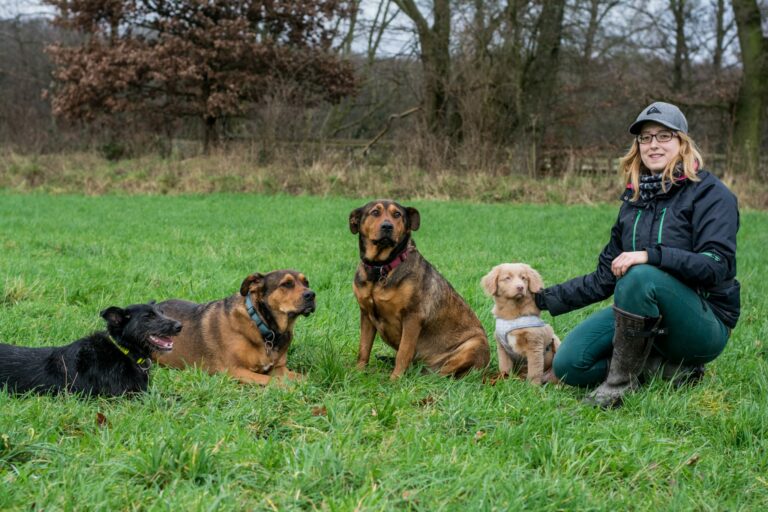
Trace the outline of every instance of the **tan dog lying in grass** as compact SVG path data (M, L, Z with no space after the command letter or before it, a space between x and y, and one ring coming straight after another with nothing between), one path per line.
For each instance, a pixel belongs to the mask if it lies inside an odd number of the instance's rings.
M178 368L198 365L210 373L225 372L244 383L268 385L273 377L295 380L302 376L287 369L287 352L293 336L294 324L300 315L307 316L315 311L315 292L309 288L309 282L304 274L293 270L277 270L266 274L256 273L247 276L242 283L239 292L229 297L201 304L177 299L165 301L158 305L165 315L183 322L184 327L170 352L157 355L156 360L163 365Z
M540 317L541 312L535 304L533 293L543 288L542 277L529 265L521 263L505 263L495 266L481 281L481 285L486 293L494 299L495 303L493 313L496 319L496 334L499 368L502 375L507 376L515 368L521 375L527 372L527 380L535 384L557 381L552 370L552 362L560 343L551 326L543 322Z

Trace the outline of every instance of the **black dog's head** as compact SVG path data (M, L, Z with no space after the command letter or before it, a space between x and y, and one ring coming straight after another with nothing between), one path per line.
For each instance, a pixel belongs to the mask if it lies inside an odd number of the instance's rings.
M416 208L406 207L388 199L374 200L352 211L349 216L349 223L350 231L354 234L359 234L361 258L371 261L382 261L387 259L394 248L406 240L412 231L418 230L420 223L420 214Z
M147 354L170 351L173 346L172 337L178 335L183 327L181 323L164 315L153 301L147 304L136 304L123 308L112 306L102 311L100 315L106 320L108 333L117 341L126 348L140 354Z

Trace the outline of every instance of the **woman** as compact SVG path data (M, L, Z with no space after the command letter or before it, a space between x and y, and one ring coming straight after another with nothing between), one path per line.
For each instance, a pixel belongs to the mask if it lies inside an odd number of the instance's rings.
M601 253L594 272L542 290L536 295L537 306L553 315L559 315L614 296L614 305L591 315L567 336L554 360L554 372L564 383L581 386L603 383L587 396L586 402L605 407L619 407L625 394L638 387L641 374L661 368L665 377L676 373L695 379L703 375L703 364L713 360L722 352L740 314L740 286L736 278L736 237L739 225L737 198L713 175L702 169L702 157L689 135L686 118L676 106L657 101L645 108L628 130L636 137L629 151L619 162L627 183L617 221L612 228L610 240Z

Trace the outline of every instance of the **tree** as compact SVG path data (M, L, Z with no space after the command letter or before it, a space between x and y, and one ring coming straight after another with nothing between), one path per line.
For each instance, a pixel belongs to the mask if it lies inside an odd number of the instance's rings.
M768 42L762 32L760 10L756 0L732 0L741 50L742 78L734 113L735 123L730 158L731 168L741 165L750 176L757 176L758 169L762 128L765 120L766 99L768 76L768 64L766 60L768 53Z
M83 32L87 36L81 44L74 46L54 45L48 48L56 66L52 101L55 114L69 119L92 120L99 116L125 112L171 119L193 116L204 124L204 145L206 150L218 140L218 128L225 117L245 114L248 108L278 92L295 103L310 104L323 100L334 102L355 91L355 83L352 66L332 52L331 46L339 19L349 16L350 6L342 0L214 0L45 0L60 10L54 22L63 27Z
M55 40L58 34L41 19L27 19L18 15L11 19L0 19L0 99L0 144L11 142L20 146L32 146L38 149L44 148L48 141L46 136L51 127L49 106L41 97L41 90L49 83L51 67L43 51L44 46Z
M606 16L616 7L621 3L617 0L588 0L586 8L588 21L583 31L583 40L582 59L584 68L588 68L593 58L593 54L597 46L598 34ZM580 7L577 2L576 7Z
M459 130L457 119L451 115L453 110L453 102L448 90L451 70L450 40L451 32L451 0L434 0L432 7L432 26L416 5L415 0L393 0L403 13L411 19L414 24L420 47L420 54L424 75L424 103L428 125L432 133L439 134L456 135Z
M725 23L725 0L715 0L714 10L715 32L715 38L712 62L715 78L719 79L721 75L723 63L723 57L725 49L725 39L728 28Z
M684 68L689 67L689 55L685 28L687 19L690 15L688 5L685 0L670 0L669 7L673 14L675 25L675 46L673 66L673 80L672 87L673 91L679 93L683 90L684 82Z
M524 113L532 128L536 129L535 118L548 110L553 103L555 96L556 77L559 69L559 56L563 31L565 0L553 0L544 2L535 28L536 44L531 60L527 63L523 81Z

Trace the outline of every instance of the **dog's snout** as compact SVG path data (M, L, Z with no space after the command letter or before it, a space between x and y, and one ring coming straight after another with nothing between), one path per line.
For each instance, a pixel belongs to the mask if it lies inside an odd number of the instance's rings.
M182 323L178 321L174 321L173 326L173 331L175 334L179 334L181 332L182 328Z
M307 301L314 300L315 296L315 292L311 290L307 290L303 292L303 299Z
M384 221L381 225L381 230L384 231L388 232L392 232L394 228L393 224L390 221L386 220L388 221Z

